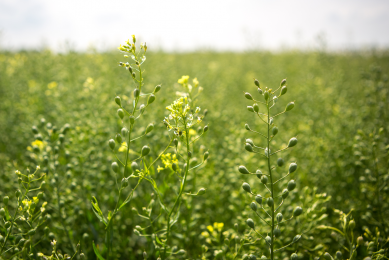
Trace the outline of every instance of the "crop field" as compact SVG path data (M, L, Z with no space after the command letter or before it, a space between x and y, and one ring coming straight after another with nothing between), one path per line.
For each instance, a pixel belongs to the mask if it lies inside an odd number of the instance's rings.
M36 51L0 52L0 259L289 259L293 260L312 259L389 259L389 81L389 53L385 51L367 51L331 53L323 51L245 52L210 52L172 53L158 52L131 39L114 52L78 52L54 53L48 50Z

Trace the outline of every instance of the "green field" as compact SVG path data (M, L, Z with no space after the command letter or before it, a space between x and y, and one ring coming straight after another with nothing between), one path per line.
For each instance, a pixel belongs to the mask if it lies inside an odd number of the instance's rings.
M138 162L141 168L152 163L170 143L174 130L168 131L163 122L170 112L166 109L177 97L176 93L185 91L177 81L184 75L190 75L189 84L196 77L203 89L195 105L208 111L201 124L193 128L191 135L200 135L205 124L210 128L192 147L191 166L202 161L204 152L209 151L208 161L188 173L185 189L170 220L176 220L165 244L167 213L159 201L171 210L180 191L186 157L178 157L180 171L175 172L159 158L148 172L158 187L158 192L151 181L140 181L131 199L112 219L106 230L104 217L108 219L118 202L122 203L141 178L130 178L118 201L118 187L121 183L124 166L117 175L110 167L117 159L107 143L125 126L131 128L128 115L122 121L117 114L118 105L114 101L115 96L120 96L123 107L131 110L135 85L128 71L118 66L119 61L126 60L120 52L55 54L49 51L0 52L0 197L9 196L8 206L0 202L5 211L0 224L2 255L3 259L39 259L38 252L50 256L53 250L52 241L56 240L57 257L66 253L80 260L80 249L86 259L97 259L92 244L104 259L143 259L143 251L148 259L244 259L244 254L272 259L266 242L246 225L247 218L253 218L257 231L270 236L270 231L249 206L255 199L242 189L243 182L249 183L252 190L265 196L267 190L258 178L238 172L238 165L245 165L252 173L259 169L266 174L267 160L263 154L250 153L245 150L246 137L252 139L256 145L266 146L264 139L244 128L246 123L255 131L266 133L267 126L246 109L255 102L245 99L244 91L250 92L255 99L265 102L254 83L254 78L258 80L262 89L268 88L277 89L282 79L287 79L288 92L277 101L274 113L282 112L290 101L295 101L294 109L274 119L279 132L271 142L272 147L286 147L291 137L298 137L298 145L277 155L270 163L276 165L276 159L282 155L286 165L297 161L298 170L275 186L275 193L280 194L291 178L298 184L285 200L281 210L287 220L297 205L304 209L300 216L280 225L281 234L274 242L275 249L290 243L298 233L302 239L274 255L274 259L287 259L296 252L299 259L330 259L325 251L334 256L340 250L343 259L388 259L389 251L388 157L389 141L389 86L388 82L389 52L364 52L330 53L320 51L303 51L228 53L198 52L188 53L151 52L142 66L144 82L141 93L150 93L160 83L161 89L156 95L156 99L136 122L132 133L134 137L141 136L150 122L154 124L154 130L131 144L129 160L137 159L144 144L150 146L150 153ZM16 169L26 175L34 172L37 165L41 168L32 179L45 175L38 181L31 183L30 190L41 186L41 190L32 191L24 198L32 200L41 191L44 195L27 210L24 205L17 215L24 215L25 219L11 221L17 209L16 189L24 191L29 177L15 174ZM97 199L104 218L102 222L92 208L93 196ZM120 160L125 160L125 147L116 153ZM125 177L135 172L128 162ZM201 187L206 189L205 194L192 197ZM284 166L274 174L286 173L289 166ZM39 213L43 202L47 202L44 212ZM165 153L174 154L174 148L168 148ZM350 226L350 221L356 223L354 230ZM115 152L121 146L116 141ZM39 186L44 179L46 185ZM260 106L262 112L267 106Z

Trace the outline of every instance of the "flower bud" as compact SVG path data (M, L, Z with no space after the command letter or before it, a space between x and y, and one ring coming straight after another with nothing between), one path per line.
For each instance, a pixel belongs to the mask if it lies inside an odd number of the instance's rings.
M281 234L281 232L278 226L274 229L273 233L277 239Z
M325 252L324 255L323 254L325 260L334 260L332 256L327 252Z
M290 259L291 260L298 260L298 255L296 253L292 253Z
M208 159L209 155L209 153L210 152L206 151L203 156L203 159L204 161Z
M246 99L250 100L254 100L253 99L250 93L246 92L244 93L246 94L244 94L246 98Z
M135 117L131 115L132 116L129 116L130 123L132 126L135 122Z
M242 165L238 167L238 171L243 174L249 174L250 173L246 167Z
M8 196L4 196L6 197L3 197L3 202L5 206L7 206L9 201L9 197Z
M245 129L249 131L251 130L248 124L245 124Z
M125 128L125 127L121 129L121 134L125 139L127 136L128 132L129 132L127 128Z
M135 161L131 163L131 168L134 173L137 171L135 170L139 170L139 166Z
M303 211L303 209L302 208L298 206L298 207L295 208L293 212L293 217L297 217L301 215Z
M253 106L254 111L257 113L259 112L259 108L258 104L255 103Z
M243 183L242 187L246 192L251 193L251 188L249 184L245 182L246 183Z
M160 91L161 87L161 85L157 85L154 90L154 93L156 93Z
M282 192L282 197L283 199L287 198L289 193L288 189L284 189Z
M284 161L283 158L278 158L277 160L277 164L280 168L281 167L284 165Z
M154 94L151 94L148 99L147 102L148 105L154 102L156 98Z
M288 147L292 147L296 145L298 141L296 137L292 137L289 141Z
M294 180L290 180L287 186L288 191L290 191L294 190L296 186L296 182Z
M359 246L363 246L364 242L362 235L361 237L360 235L357 239L357 245Z
M277 128L276 126L272 128L272 133L274 137L278 132L278 126Z
M262 175L261 178L261 182L266 185L268 180L268 177L266 175Z
M352 230L355 228L356 224L354 220L351 220L349 223L349 228Z
M118 162L113 162L111 165L112 170L116 173L118 173L119 169L119 167L117 163Z
M289 102L291 103L288 103L285 109L285 111L289 111L293 109L294 107L294 102Z
M291 163L289 167L289 173L292 173L296 171L297 169L297 164L295 163Z
M272 197L269 197L267 200L267 204L270 208L271 207L274 205L274 201Z
M259 81L256 79L254 80L254 84L258 87L260 87Z
M253 148L251 144L250 143L246 143L245 145L245 149L249 152L253 152Z
M143 146L141 152L141 156L143 157L147 155L147 153L148 155L150 151L150 147L146 145L147 146Z
M113 150L114 150L115 146L115 141L112 139L110 139L108 143L110 148Z
M154 126L151 122L147 127L145 133L146 134L150 133L154 128Z
M254 108L251 106L247 106L247 110L251 112L254 112Z
M140 93L140 90L137 88L135 88L133 92L134 98L135 98L139 97Z
M118 96L116 96L115 99L116 104L120 106L121 107L122 106L121 103L121 98Z
M276 216L276 219L278 223L282 221L283 217L282 213L278 213Z
M200 188L197 194L197 195L201 195L205 194L206 190L207 189L201 188Z
M284 85L281 89L281 95L283 95L287 93L287 87L285 86Z
M254 229L255 225L253 220L250 218L246 220L247 225L251 228Z
M208 130L208 125L206 125L205 127L204 125L203 132L204 133L206 133Z
M122 138L120 134L117 134L115 137L116 141L120 144L122 143Z
M250 206L253 211L257 211L257 204L254 202L253 201L250 205Z

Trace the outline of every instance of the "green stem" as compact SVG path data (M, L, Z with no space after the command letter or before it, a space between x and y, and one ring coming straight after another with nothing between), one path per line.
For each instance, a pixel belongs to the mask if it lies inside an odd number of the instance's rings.
M376 175L376 186L377 192L376 190L377 198L377 204L380 221L385 237L386 235L386 227L383 216L381 207L382 203L381 202L380 189L379 185L380 185L379 177L379 173L376 161L377 160L375 150L373 145L372 151L373 159L374 170Z

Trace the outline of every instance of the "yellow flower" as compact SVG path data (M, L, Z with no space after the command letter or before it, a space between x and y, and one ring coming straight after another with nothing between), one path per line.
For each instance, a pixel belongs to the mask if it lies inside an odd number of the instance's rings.
M48 89L52 89L57 87L58 85L58 83L54 81L52 83L51 81L48 85Z
M207 225L207 229L210 230L208 231L212 233L214 230L214 228L210 225L208 227Z
M185 75L187 76L182 76L181 79L178 80L178 83L184 85L182 84L187 84L189 79L189 76Z
M214 224L214 228L216 228L220 233L222 229L223 229L224 225L224 223L219 223L215 222Z
M199 83L199 82L196 77L195 79L194 77L193 82L194 86L197 87L198 87Z

